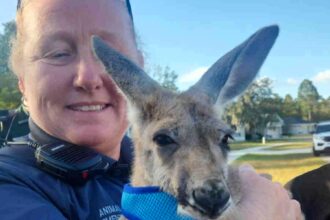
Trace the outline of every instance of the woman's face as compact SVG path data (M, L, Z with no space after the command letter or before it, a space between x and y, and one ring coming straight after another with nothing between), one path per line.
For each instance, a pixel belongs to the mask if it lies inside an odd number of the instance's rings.
M140 66L139 55L135 44L129 16L124 2L119 0L35 0L30 2L24 7L23 22L23 31L24 39L22 67L23 72L19 73L20 77L20 87L25 97L30 114L35 123L48 133L64 140L80 145L89 146L103 153L113 157L118 157L120 142L127 127L126 114L126 103L123 97L117 90L115 85L102 66L93 55L91 47L91 35L97 35L103 38L109 45L128 57Z

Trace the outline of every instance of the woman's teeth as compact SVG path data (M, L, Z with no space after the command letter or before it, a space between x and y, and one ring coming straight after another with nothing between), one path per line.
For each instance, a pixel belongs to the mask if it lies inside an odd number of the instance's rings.
M79 106L71 107L73 110L86 112L93 111L100 111L106 108L106 105L90 105L88 106Z

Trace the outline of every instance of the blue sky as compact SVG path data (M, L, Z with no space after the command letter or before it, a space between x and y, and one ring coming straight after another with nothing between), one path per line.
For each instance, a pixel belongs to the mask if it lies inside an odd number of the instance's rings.
M147 66L159 65L164 66L168 65L179 74L178 84L182 90L193 84L203 72L225 53L243 41L261 27L277 23L281 28L279 38L260 72L258 77L269 77L274 81L273 90L283 96L288 93L296 98L298 85L304 79L309 79L313 81L319 92L324 97L330 97L330 1L326 0L279 0L275 1L271 0L228 1L220 0L159 0L155 1L145 0L131 0L137 31L141 39L143 49L146 53ZM0 23L6 22L14 18L16 0L0 0Z

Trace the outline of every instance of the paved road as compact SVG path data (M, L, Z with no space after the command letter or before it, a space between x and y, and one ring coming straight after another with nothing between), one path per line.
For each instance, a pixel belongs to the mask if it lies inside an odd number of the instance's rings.
M231 151L229 154L228 160L229 162L230 163L238 158L247 154L255 154L274 155L283 155L288 154L307 153L311 153L313 149L309 148L299 149L278 150L268 150L271 148L284 145L287 145L287 143L280 143L278 144L270 145L254 147L242 150ZM330 156L323 156L319 158L326 160L324 161L330 162Z

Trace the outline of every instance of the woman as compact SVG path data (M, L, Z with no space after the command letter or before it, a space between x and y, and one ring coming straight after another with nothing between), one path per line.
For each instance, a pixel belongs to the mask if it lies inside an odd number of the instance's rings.
M89 178L83 173L84 185L71 182L57 174L43 171L41 167L36 164L35 149L25 144L4 148L0 154L0 203L0 219L117 219L120 214L120 201L123 184L127 183L125 170L122 165L129 164L129 145L122 142L127 127L125 98L117 91L115 84L105 72L103 67L92 54L90 39L92 35L99 35L111 46L128 57L139 66L143 68L143 59L136 45L132 19L127 11L128 5L122 0L22 0L17 13L17 34L12 51L12 67L19 80L19 86L30 114L30 142L41 144L58 144L56 148L72 144L80 146L86 146L102 155L103 161L110 166L104 169L107 173ZM241 167L241 174L244 194L240 208L246 219L299 219L300 213L299 203L289 199L282 187L258 176L250 167Z

